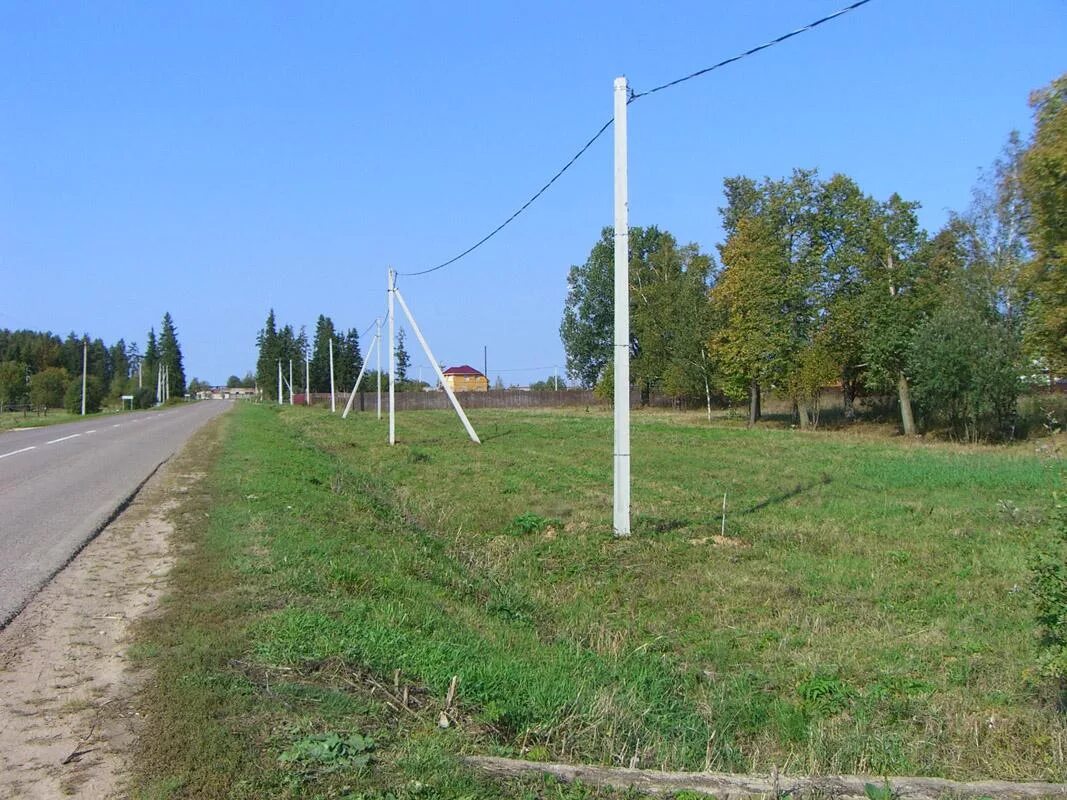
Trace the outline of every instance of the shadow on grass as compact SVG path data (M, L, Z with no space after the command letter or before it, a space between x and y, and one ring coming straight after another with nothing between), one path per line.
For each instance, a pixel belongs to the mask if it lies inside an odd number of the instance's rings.
M792 489L777 495L772 496L738 512L740 515L754 513L768 507L782 503L805 492L809 491L819 485L828 485L831 481L831 476L823 474L820 479L807 484L798 484Z

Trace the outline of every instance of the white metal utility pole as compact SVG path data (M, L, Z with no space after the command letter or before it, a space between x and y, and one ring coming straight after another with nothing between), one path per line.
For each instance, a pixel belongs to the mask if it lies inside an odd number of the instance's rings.
M280 405L284 404L283 382L281 360L278 358L278 404Z
M450 401L472 441L479 444L480 440L468 419L451 388L446 381L441 368L432 353L401 293L394 286L392 294L396 297L409 321L416 336L430 362L433 366L438 378Z
M82 416L86 415L86 400L87 378L87 341L83 341L83 370L82 383L81 406L81 414Z
M310 396L309 367L309 356L305 353L305 404L309 406L311 405Z
M380 422L382 414L381 391L381 379L382 375L381 354L381 321L380 317L376 319L376 331L377 347L376 345L377 361L376 369L377 375L377 418Z
M389 445L395 445L395 383L394 376L395 354L394 310L395 272L389 267L388 274L388 327L389 345L388 349L389 373L389 385L388 389L389 399Z
M289 361L289 382L290 404L291 406L295 404L293 388L293 364L291 358Z
M336 409L335 398L334 358L333 353L333 336L331 335L329 342L329 357L330 379L331 413L335 413Z
M554 366L554 375L555 391L559 391L558 372L558 366Z
M629 345L630 335L629 312L629 263L627 149L627 107L629 99L628 81L624 76L614 80L614 393L614 505L613 524L615 536L630 536L630 438Z
M138 363L138 387L139 389L143 388L142 366L142 362L139 358Z

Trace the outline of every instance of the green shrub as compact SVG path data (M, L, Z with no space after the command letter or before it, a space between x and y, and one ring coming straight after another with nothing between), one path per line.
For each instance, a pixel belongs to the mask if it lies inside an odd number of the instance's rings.
M59 408L63 406L65 393L69 380L69 373L63 367L50 367L31 376L30 381L30 402L39 408Z
M1041 674L1057 683L1063 699L1067 699L1067 507L1057 502L1055 524L1052 532L1040 539L1031 563L1031 585L1039 630L1041 650L1038 660Z
M543 531L549 526L550 521L541 516L531 512L526 512L515 517L512 521L508 529L509 534L520 535L538 533Z
M86 413L94 413L99 411L104 397L104 390L101 382L96 376L87 376L85 390L85 407ZM69 383L64 398L64 406L70 413L80 413L82 400L82 378L76 378Z
M946 424L960 437L970 441L992 438L1009 437L1013 434L1020 383L1018 364L1019 356L1017 336L1009 326L965 305L947 303L918 327L909 350L907 372L912 381L913 396L923 425Z
M147 387L143 387L136 390L134 393L133 407L139 409L145 409L154 407L156 400L155 390Z

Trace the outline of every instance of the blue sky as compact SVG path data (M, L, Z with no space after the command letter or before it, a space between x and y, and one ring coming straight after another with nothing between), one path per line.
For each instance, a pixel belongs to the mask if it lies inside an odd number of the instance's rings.
M178 327L188 375L216 382L254 367L255 335L272 306L282 321L313 326L318 313L329 314L339 326L364 328L385 308L385 269L419 270L457 254L498 224L547 179L611 114L613 78L625 73L637 91L686 74L835 10L844 0L783 2L259 3L0 2L0 326L82 332L144 343L145 333L169 309ZM919 200L928 230L967 205L979 169L989 165L1013 128L1029 132L1028 94L1066 70L1067 6L1062 0L1007 2L931 2L876 0L853 13L740 63L630 106L631 225L656 224L711 251L721 236L718 213L724 176L780 176L800 166L850 174L870 194ZM441 362L479 364L487 344L491 376L518 383L544 376L564 360L558 332L569 266L583 261L612 215L611 135L606 136L532 208L487 245L449 269L399 284Z

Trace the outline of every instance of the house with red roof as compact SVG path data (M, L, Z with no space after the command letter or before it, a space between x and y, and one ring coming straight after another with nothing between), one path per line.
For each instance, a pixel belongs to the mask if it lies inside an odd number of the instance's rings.
M456 367L451 367L443 371L444 377L449 387L455 392L488 391L489 387L489 380L483 373L468 365L464 364Z

